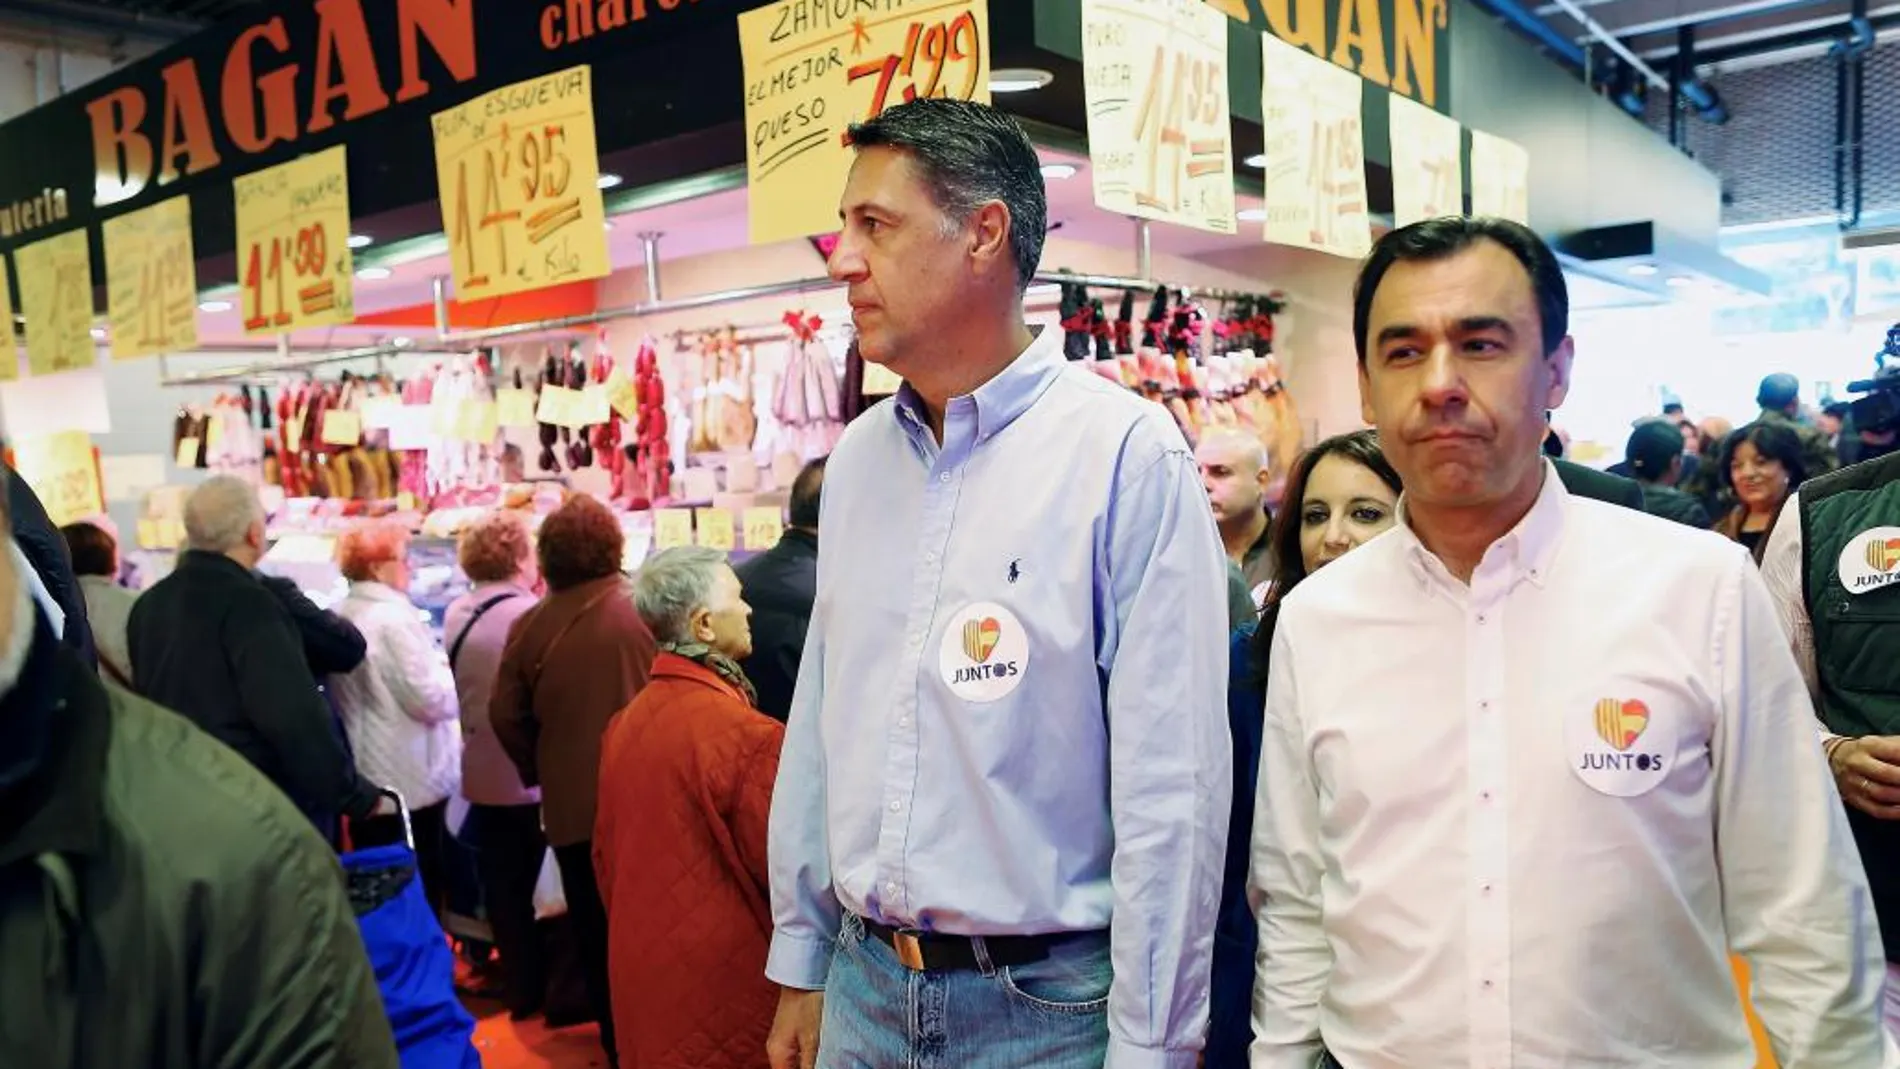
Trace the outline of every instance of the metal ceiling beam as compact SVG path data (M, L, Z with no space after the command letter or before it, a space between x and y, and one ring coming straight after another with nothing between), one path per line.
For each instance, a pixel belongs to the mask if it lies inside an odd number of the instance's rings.
M145 14L84 0L0 0L0 16L27 20L50 27L64 27L98 33L116 34L168 43L196 33L209 24L203 21Z
M1650 34L1672 34L1683 26L1705 27L1710 24L1767 14L1792 11L1815 6L1823 0L1706 0L1700 3L1685 3L1680 0L1635 0L1598 19L1611 32L1624 39Z
M1843 39L1848 33L1852 7L1846 0L1836 0L1813 8L1811 18L1790 19L1784 11L1722 21L1720 31L1709 27L1699 35L1696 66L1705 67L1739 58L1746 58ZM1632 37L1627 42L1650 62L1665 62L1677 52L1675 34ZM1875 29L1892 29L1900 15L1900 3L1887 3L1870 11Z
M1829 24L1812 26L1783 33L1760 37L1723 47L1699 48L1696 61L1698 67L1714 66L1778 52L1826 44L1844 39L1852 29L1846 18ZM1869 21L1876 35L1900 31L1900 6L1883 13L1871 15Z

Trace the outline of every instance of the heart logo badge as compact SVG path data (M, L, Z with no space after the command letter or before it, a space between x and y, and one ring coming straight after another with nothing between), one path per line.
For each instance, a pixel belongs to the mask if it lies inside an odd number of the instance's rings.
M1882 573L1891 573L1900 563L1900 537L1884 541L1876 540L1869 542L1866 548L1866 558L1869 566Z
M994 617L987 617L980 620L970 620L963 625L962 644L964 652L976 663L985 663L996 648L1001 636L1001 623Z
M1630 700L1602 699L1597 703L1595 713L1595 727L1597 735L1618 751L1626 751L1641 737L1649 723L1649 712L1642 701Z

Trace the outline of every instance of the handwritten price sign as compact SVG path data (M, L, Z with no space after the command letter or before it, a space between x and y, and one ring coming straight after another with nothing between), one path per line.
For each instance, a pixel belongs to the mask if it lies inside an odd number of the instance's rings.
M13 443L17 469L41 500L54 526L64 526L105 512L99 469L89 435L82 431L62 431L45 436L23 436Z
M1361 111L1363 84L1358 76L1269 35L1262 35L1263 67L1262 113L1266 152L1265 180L1265 240L1355 258L1365 256L1371 244L1364 165Z
M432 117L440 197L458 298L464 301L495 297L572 281L603 277L611 271L598 173L590 67L583 65L495 90Z
M1082 11L1085 83L1090 151L1096 204L1105 210L1227 234L1235 233L1225 15L1198 0L1084 0Z
M1476 216L1497 216L1529 225L1528 199L1529 161L1527 150L1515 143L1474 129L1471 156L1472 182L1472 214Z
M781 511L776 507L749 507L744 510L743 517L744 547L749 550L758 551L769 550L778 544L783 534Z
M90 333L93 313L93 296L87 232L79 229L23 247L16 253L30 374L42 375L95 366L96 360L95 342Z
M848 5L813 4L806 0L783 0L738 16L745 75L751 241L762 244L836 231L838 202L853 160L846 127L875 117L887 107L925 96L990 102L988 0L888 0L839 15Z
M1394 194L1394 218L1398 226L1443 216L1463 214L1462 128L1458 122L1426 106L1395 93L1390 95L1390 139Z
M4 335L0 335L0 381L12 381L19 377L19 354L9 329ZM0 324L10 328L13 318L9 280L10 273L4 256L0 256Z
M345 147L339 146L239 178L234 182L239 276L245 330L253 335L285 332L304 327L346 323L353 319L353 258L347 243L350 221Z
M120 360L193 349L198 343L196 313L197 293L188 196L179 196L151 207L107 220L103 226L112 356Z

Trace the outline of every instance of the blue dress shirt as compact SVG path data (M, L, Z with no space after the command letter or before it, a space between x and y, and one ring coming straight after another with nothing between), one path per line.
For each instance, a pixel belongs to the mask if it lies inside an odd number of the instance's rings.
M767 975L788 988L823 989L843 909L893 927L982 936L1110 929L1114 976L1109 1003L1109 1069L1192 1067L1206 1027L1210 964L1231 793L1231 760L1225 710L1227 676L1226 561L1190 450L1167 411L1062 360L1060 331L1048 329L998 377L947 404L940 447L909 388L855 420L827 464L816 604L789 722L769 827L774 930Z

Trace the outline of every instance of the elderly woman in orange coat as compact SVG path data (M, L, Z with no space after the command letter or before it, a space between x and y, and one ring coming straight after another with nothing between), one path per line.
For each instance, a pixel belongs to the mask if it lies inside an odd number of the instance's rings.
M723 552L687 546L663 551L646 562L636 582L635 605L660 646L649 684L608 727L603 750L595 834L596 865L609 919L609 963L614 1017L626 1065L640 1069L734 1069L766 1066L765 1042L777 1001L777 989L763 976L771 931L767 865L767 821L783 735L782 725L756 710L754 691L736 662L750 653L749 609Z

